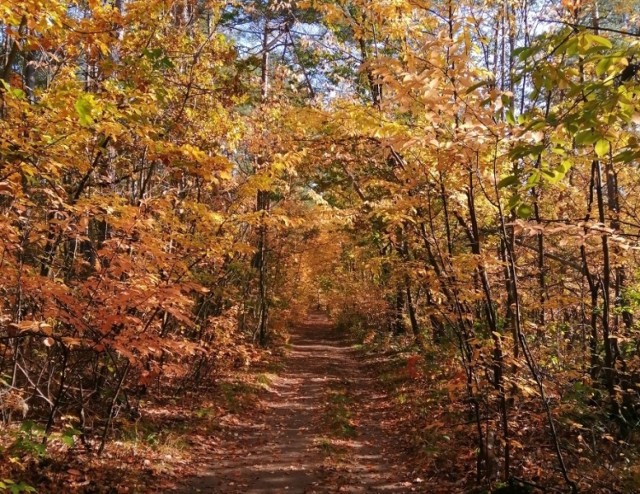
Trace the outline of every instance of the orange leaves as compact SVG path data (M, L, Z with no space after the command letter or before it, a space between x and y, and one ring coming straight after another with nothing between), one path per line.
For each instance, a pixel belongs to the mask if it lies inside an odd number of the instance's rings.
M25 320L18 323L10 323L8 326L7 331L10 336L17 336L25 332L39 334L48 336L52 335L53 329L51 325L47 323L43 322Z
M573 15L577 15L578 12L583 2L582 0L562 0L562 5Z

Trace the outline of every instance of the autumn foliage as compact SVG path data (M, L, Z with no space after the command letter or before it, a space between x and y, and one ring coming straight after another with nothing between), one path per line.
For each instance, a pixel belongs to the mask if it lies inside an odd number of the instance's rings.
M639 275L638 267L639 107L637 16L629 2L496 2L347 1L61 0L0 0L0 404L6 424L27 418L40 427L44 441L69 437L99 455L118 432L121 418L144 415L146 402L215 385L220 374L260 359L260 347L280 345L287 326L311 307L327 310L339 325L371 341L413 345L405 370L411 382L439 393L437 421L419 426L422 434L454 429L454 443L464 454L465 486L514 482L588 492L633 492L640 488L637 442L640 416ZM7 430L9 446L20 432Z

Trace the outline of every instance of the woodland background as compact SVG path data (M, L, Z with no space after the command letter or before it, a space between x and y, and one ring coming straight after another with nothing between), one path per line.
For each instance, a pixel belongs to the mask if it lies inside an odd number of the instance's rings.
M411 394L430 397L431 408L399 407L398 411L421 424L417 457L451 449L476 486L515 477L567 491L632 493L639 490L640 371L638 238L640 234L638 2L602 0L465 0L461 1L385 0L228 1L208 0L0 0L0 361L4 490L29 491L30 473L48 457L61 458L78 451L97 459L166 396L185 396L213 386L229 370L257 362L286 339L286 329L312 307L328 309L339 326L368 341L410 349Z

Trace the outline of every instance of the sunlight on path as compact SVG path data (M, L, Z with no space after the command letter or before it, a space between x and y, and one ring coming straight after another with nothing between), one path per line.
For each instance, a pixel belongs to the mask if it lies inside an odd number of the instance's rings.
M285 371L272 382L271 389L264 396L264 412L249 418L229 420L228 429L216 455L203 459L199 477L179 492L236 493L317 493L340 492L358 493L373 492L416 492L416 486L409 481L393 438L379 425L385 421L376 411L376 403L383 403L386 397L366 374L353 349L336 333L323 315L312 314L305 325L292 332ZM337 436L331 426L331 415L326 415L336 397L339 408L343 400L348 404L336 411L353 414L353 429Z

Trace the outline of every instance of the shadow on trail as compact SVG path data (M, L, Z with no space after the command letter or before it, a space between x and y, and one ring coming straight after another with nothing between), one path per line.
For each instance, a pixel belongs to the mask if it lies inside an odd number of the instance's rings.
M417 492L416 486L410 483L400 448L394 441L390 431L384 430L385 414L389 413L387 397L366 374L363 363L359 361L346 339L335 331L323 314L311 314L306 322L291 332L291 346L285 361L285 370L271 383L270 391L263 393L263 412L256 412L250 416L232 417L227 423L216 454L202 460L199 475L179 492L235 493L318 493L341 492L363 493L368 492ZM327 410L337 389L346 394L352 431L348 436L338 437L328 424Z

